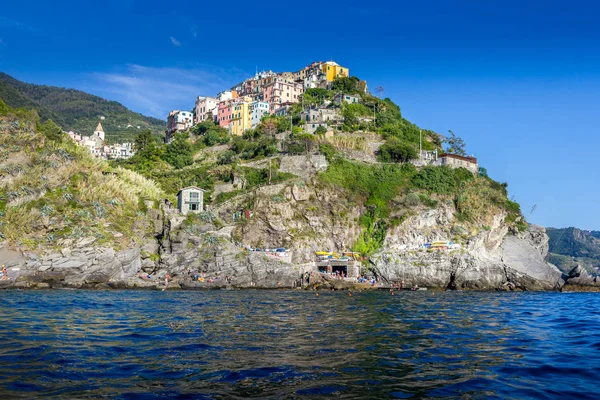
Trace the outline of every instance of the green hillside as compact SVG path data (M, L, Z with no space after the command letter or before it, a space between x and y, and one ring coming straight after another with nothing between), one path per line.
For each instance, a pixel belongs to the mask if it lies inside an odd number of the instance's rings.
M148 216L148 203L157 204L165 195L155 184L132 171L120 168L111 168L106 162L92 157L88 150L75 144L52 120L41 125L35 112L7 107L0 99L0 240L25 249L60 247L61 241L75 242L85 237L92 238L99 244L125 249L133 242L141 242L153 226Z
M5 74L0 72L0 99L10 106L15 108L22 107L36 110L42 122L51 119L66 130L71 130L86 135L92 134L98 122L102 122L108 142L117 142L132 141L141 129L148 128L155 134L163 134L166 123L158 119L141 115L132 111L115 101L110 101L78 90L42 85L38 85L21 82ZM105 116L104 120L100 121L100 116Z
M578 263L584 265L589 272L596 273L600 264L600 232L594 231L585 231L572 227L559 229L550 228L546 229L549 237L549 248L548 261L558 266L562 271L567 272Z

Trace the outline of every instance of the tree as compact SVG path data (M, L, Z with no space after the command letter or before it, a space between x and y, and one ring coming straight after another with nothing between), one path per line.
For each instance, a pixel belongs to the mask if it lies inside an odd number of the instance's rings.
M270 118L270 119L265 120L261 125L260 129L262 133L268 137L273 138L278 131L278 125L274 119Z
M445 151L448 153L464 156L466 156L465 143L463 139L455 135L452 130L447 131L452 135L444 139L444 143L447 144Z
M315 131L315 135L320 136L325 135L327 133L327 129L324 126L320 125Z
M151 145L155 145L155 141L153 137L152 138L152 133L150 129L143 129L136 137L134 141L134 149L138 152L143 152L147 147Z
M175 167L175 168L179 169L192 164L193 162L192 148L188 140L188 135L185 133L176 133L173 142L166 146L165 152L162 159Z
M202 139L206 146L210 147L219 144L225 144L229 142L231 138L229 132L223 128L214 126L205 132Z
M350 77L338 77L333 81L332 86L333 91L340 91L346 93L355 93L359 94L363 93L360 87L360 81L357 77L354 76Z
M62 141L63 135L63 130L56 124L50 119L40 126L40 131L50 140L59 142Z
M192 131L196 136L200 136L205 134L208 131L215 128L216 124L211 120L207 120L202 122L201 122L192 127Z
M403 142L397 139L398 138L390 137L381 147L379 153L379 159L383 162L407 162L412 159L416 159L418 155L416 150L414 146Z

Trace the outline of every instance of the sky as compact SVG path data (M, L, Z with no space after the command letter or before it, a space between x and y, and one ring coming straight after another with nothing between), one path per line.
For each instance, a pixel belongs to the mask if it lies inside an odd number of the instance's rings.
M213 95L253 75L257 68L278 71L295 71L314 61L332 59L350 69L350 74L367 80L370 88L384 87L383 95L398 103L404 116L421 127L444 134L451 130L466 141L468 154L473 154L493 179L508 183L509 196L520 203L527 221L545 226L600 230L600 208L596 207L600 192L600 168L594 151L600 148L600 23L600 1L514 1L448 0L342 1L318 3L270 1L252 2L232 0L224 2L178 1L97 0L93 2L32 0L27 2L5 1L0 8L0 71L27 82L75 88L120 102L134 111L164 119L170 109L191 109L197 95Z

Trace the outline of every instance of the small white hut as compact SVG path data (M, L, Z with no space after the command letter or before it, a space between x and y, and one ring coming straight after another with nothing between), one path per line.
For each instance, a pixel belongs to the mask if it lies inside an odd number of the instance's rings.
M178 210L181 214L186 215L191 212L192 213L199 213L203 211L203 196L204 190L198 187L192 186L181 188L177 194L177 206Z

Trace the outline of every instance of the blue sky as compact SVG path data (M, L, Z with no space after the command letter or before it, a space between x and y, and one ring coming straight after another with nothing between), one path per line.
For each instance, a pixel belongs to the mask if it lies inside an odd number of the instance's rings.
M589 1L439 1L347 1L318 3L270 1L254 2L160 2L125 0L94 1L54 1L5 2L0 9L0 70L27 82L72 87L121 102L135 111L163 118L171 108L191 109L196 95L212 95L254 73L255 69L296 70L312 61L332 59L350 68L350 73L368 81L370 87L384 86L384 95L399 104L405 116L422 127L445 133L450 129L466 140L468 152L474 154L494 179L508 182L510 194L520 203L529 222L556 227L571 226L600 230L600 210L596 207L600 192L598 181L600 169L595 152L600 146L600 25L596 21L600 12L600 3Z

